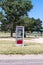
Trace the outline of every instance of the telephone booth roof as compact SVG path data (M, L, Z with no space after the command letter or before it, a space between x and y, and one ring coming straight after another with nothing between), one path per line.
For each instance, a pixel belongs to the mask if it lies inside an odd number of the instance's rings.
M23 26L15 26L18 27L25 27Z

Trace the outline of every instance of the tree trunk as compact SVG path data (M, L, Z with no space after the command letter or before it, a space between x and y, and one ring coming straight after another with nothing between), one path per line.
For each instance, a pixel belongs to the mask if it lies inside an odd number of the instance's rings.
M12 21L10 25L11 37L13 37L13 23Z
M13 37L13 29L11 27L11 37Z
M42 37L42 33L41 31L41 35Z

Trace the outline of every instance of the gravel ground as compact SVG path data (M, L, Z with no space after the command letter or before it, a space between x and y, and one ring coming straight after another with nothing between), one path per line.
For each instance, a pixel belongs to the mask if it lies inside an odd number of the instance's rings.
M32 42L39 43L43 43L43 38L34 38L36 39L25 40L25 42Z
M37 38L33 39L29 39L23 41L25 42L32 42L39 43L43 43L43 38ZM16 39L14 38L0 38L0 40L7 40L12 41L16 41Z

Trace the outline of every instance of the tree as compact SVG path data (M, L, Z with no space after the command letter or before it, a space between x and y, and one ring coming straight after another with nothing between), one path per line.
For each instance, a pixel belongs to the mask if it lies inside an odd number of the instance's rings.
M8 21L5 20L7 19L2 19L1 30L2 31L6 31L4 32L8 31Z
M2 31L7 31L7 23L8 23L5 18L3 14L2 13L1 11L0 14L0 21L1 25L0 23L1 27L0 26L1 30Z
M29 18L26 16L25 18L24 16L24 21L25 31L29 31L27 32L31 31L32 32L34 28L34 24L35 20L34 18Z
M33 18L29 18L26 16L25 15L24 20L25 31L32 31L30 32L36 31L40 31L40 30L42 27L42 21L39 19L35 19L32 17Z
M13 33L14 25L19 25L17 24L19 20L21 23L21 17L24 17L22 16L27 15L27 12L31 10L33 6L31 1L29 0L2 0L1 5L1 7L5 10L6 16L6 18L9 22L9 24L11 32L11 38L13 35L12 36Z
M35 29L33 30L39 31L40 31L40 30L42 27L42 21L39 19L35 19L34 26Z

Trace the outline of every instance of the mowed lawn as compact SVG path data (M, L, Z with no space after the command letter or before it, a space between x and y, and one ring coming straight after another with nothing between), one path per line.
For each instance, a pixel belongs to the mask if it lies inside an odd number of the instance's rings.
M9 32L0 32L0 39L2 37L3 38L7 37L11 37L11 33ZM13 33L13 37L16 37L16 33Z
M24 41L24 46L20 46L18 47L16 46L16 42L11 40L12 41L8 40L0 40L0 54L23 54L21 55L28 54L43 54L43 44L33 43L25 43Z

